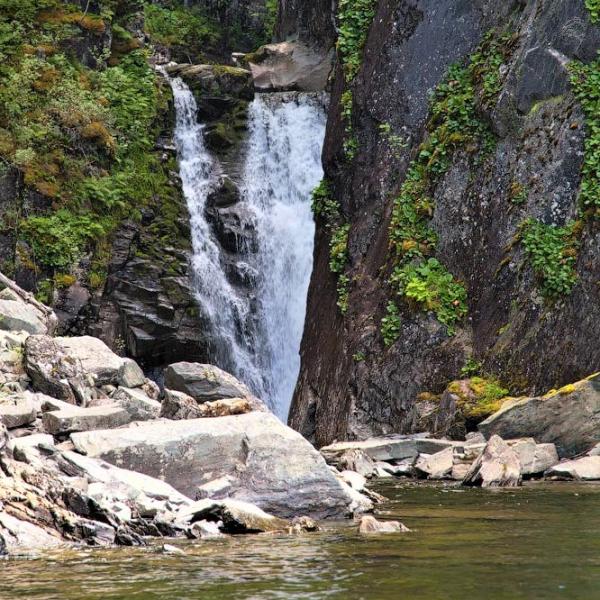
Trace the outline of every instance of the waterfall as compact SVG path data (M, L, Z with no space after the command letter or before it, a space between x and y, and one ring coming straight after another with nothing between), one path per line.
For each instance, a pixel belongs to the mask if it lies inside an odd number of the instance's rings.
M251 219L257 240L257 251L244 255L244 248L238 249L249 270L258 273L254 300L230 283L223 268L221 248L215 240L206 212L207 198L218 185L224 170L204 145L203 126L197 122L197 106L192 93L180 78L169 79L173 91L176 114L175 140L183 189L190 216L193 256L192 265L195 295L209 332L211 361L236 375L267 403L282 420L286 420L300 365L299 351L305 316L307 291L312 267L314 227L310 204L311 191L322 177L321 156L325 127L324 95L291 93L260 95L249 106L249 134L245 147L245 159L241 181L240 217Z
M178 156L180 175L190 217L193 252L192 265L195 295L210 332L211 360L223 368L234 373L253 389L259 391L262 387L262 375L257 367L252 348L253 341L246 331L246 323L251 318L249 303L238 296L237 292L229 282L221 265L219 245L215 242L206 214L206 205L208 194L216 188L222 170L206 149L203 137L203 126L197 123L197 106L193 95L185 83L177 77L169 81L173 91L176 115L175 140Z
M281 93L258 95L250 107L249 118L250 131L242 190L245 201L254 212L258 239L258 251L255 259L260 278L258 294L259 302L258 340L263 364L263 394L280 418L286 419L300 367L299 349L304 325L307 294L313 261L314 223L311 208L311 193L322 177L321 156L326 120L323 96L314 94Z

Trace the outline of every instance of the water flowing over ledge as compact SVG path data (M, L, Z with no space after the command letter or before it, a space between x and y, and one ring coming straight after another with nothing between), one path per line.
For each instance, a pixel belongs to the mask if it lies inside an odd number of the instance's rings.
M203 137L203 126L197 122L197 108L193 94L180 78L170 79L174 96L176 115L175 137L183 189L189 209L194 256L192 261L196 298L210 339L209 348L210 360L239 377L258 395L264 399L282 420L286 420L300 365L299 349L304 325L307 292L312 268L314 225L310 204L311 192L322 177L321 154L326 122L324 94L279 93L258 95L249 108L249 134L245 149L245 160L239 185L241 192L238 216L243 225L253 229L257 243L255 249L247 248L242 240L238 247L238 268L254 274L256 288L252 293L231 283L223 267L222 250L215 238L206 214L207 198L217 187L224 170L206 148Z

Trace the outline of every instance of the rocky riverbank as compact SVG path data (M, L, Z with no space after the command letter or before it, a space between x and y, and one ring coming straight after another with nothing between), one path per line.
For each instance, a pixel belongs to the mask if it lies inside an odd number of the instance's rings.
M241 382L214 366L180 362L165 368L163 390L147 377L133 360L116 355L97 337L52 337L53 313L14 287L0 292L0 554L12 554L69 543L93 545L144 545L148 537L212 537L226 534L315 530L315 519L344 518L372 508L372 500L349 486L301 435L282 424Z

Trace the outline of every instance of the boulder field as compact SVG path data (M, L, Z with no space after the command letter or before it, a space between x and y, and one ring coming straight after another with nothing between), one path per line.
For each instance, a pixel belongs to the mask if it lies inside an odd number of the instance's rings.
M133 360L116 355L99 339L92 337L52 337L52 316L12 291L0 306L0 554L17 554L67 543L136 545L146 543L148 537L212 537L229 533L254 533L277 530L294 532L317 529L314 519L344 518L372 508L372 501L344 481L307 440L277 419L259 399L231 375L214 366L182 362L169 365L164 374L165 389L159 389Z
M215 366L182 361L165 367L162 389L131 359L116 355L98 338L53 336L54 314L22 295L1 291L8 315L20 314L20 319L4 318L0 302L0 554L16 555L69 543L92 545L139 545L157 537L211 538L229 534L315 531L318 520L351 517L371 510L385 498L367 487L376 478L406 478L453 481L458 485L487 487L516 486L530 478L600 480L600 453L596 422L600 393L597 375L541 397L510 399L462 440L448 439L428 433L396 434L359 441L336 442L317 450L299 433L284 425L244 384ZM400 523L381 523L369 517L357 523L362 533L390 533L406 531ZM37 324L30 330L21 328L27 322Z

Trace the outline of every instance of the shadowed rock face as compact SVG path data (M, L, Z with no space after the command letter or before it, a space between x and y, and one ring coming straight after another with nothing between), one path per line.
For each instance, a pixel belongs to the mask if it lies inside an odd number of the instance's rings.
M583 0L510 1L422 0L416 1L380 0L364 51L362 67L352 86L354 100L352 126L359 145L355 160L345 160L343 148L345 124L341 117L340 98L345 88L340 66L334 82L324 155L325 172L350 230L347 275L350 281L349 309L343 317L336 306L336 278L329 270L329 234L322 222L318 223L315 258L302 351L302 366L289 423L321 445L335 440L410 431L414 401L419 392L441 393L448 382L456 378L469 355L482 361L484 372L496 374L512 394L538 394L591 374L600 362L600 287L600 267L595 257L600 239L593 222L585 225L577 262L578 282L571 293L553 304L544 301L522 243L511 244L522 222L530 217L559 227L576 218L585 133L583 114L570 89L566 64L571 60L592 61L600 44L600 28L591 25ZM432 191L435 209L429 225L439 236L435 255L466 288L468 296L468 315L451 338L433 314L424 313L399 300L401 323L399 340L386 349L379 327L392 294L386 282L391 270L388 234L393 199L398 195L408 165L424 138L429 109L428 97L454 62L466 63L488 30L507 26L517 40L501 72L502 89L495 104L481 111L480 118L491 127L498 142L488 158L457 151L448 170ZM386 124L409 145L394 151L379 130L380 124ZM513 182L522 182L528 196L518 206L511 202ZM359 353L364 360L352 360Z

